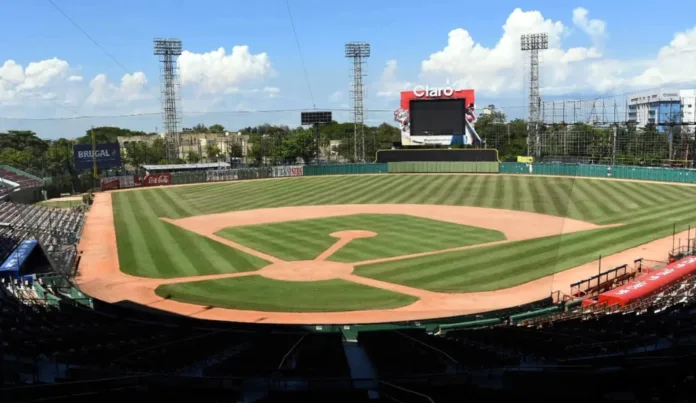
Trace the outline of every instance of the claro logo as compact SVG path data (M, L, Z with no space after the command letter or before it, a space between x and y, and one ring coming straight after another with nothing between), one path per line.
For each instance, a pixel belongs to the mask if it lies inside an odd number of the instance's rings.
M440 96L450 97L454 95L455 90L451 87L438 88L438 87L431 88L428 86L416 86L413 91L413 93L417 98L424 97L442 97Z

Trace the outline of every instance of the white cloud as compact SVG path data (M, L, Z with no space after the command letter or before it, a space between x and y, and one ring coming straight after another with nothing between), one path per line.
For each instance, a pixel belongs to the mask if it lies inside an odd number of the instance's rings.
M396 60L390 60L386 62L378 83L377 94L378 97L398 97L400 92L413 88L413 84L407 81L403 81L399 80L397 74L398 68L398 64Z
M588 19L589 10L581 7L573 9L573 16L572 20L574 25L576 26L589 36L594 41L595 45L600 45L606 33L606 24L604 21L597 19Z
M70 69L69 65L66 61L56 58L49 59L30 63L24 68L19 64L13 60L7 60L0 68L0 102L5 103L18 103L23 98L46 99L44 92L47 88L64 78Z
M97 105L114 102L127 102L139 100L147 98L149 94L146 90L146 86L148 81L144 73L140 72L136 72L132 74L127 73L122 77L118 86L109 81L105 74L100 74L96 76L90 81L89 85L91 92L86 101L88 104Z
M72 76L68 77L68 81L73 82L81 82L83 81L83 77L82 76L74 75L70 75Z
M184 51L178 60L182 86L195 86L199 92L210 94L228 93L246 82L264 78L270 75L273 70L267 53L252 54L247 46L235 46L230 54L226 54L225 49L221 47L214 51L206 53L196 53Z
M262 92L269 98L274 98L278 97L280 93L280 89L276 87L267 87L269 86L262 88Z
M600 51L594 47L580 47L563 49L562 40L570 31L562 22L544 18L540 11L524 11L518 8L510 14L502 28L502 36L493 47L489 48L475 41L467 30L460 28L452 30L449 34L448 43L442 50L432 54L420 64L424 78L444 77L454 82L456 86L477 89L488 92L496 93L520 89L523 84L525 60L528 56L520 50L520 36L524 34L539 33L548 33L548 50L542 50L540 58L544 73L545 85L560 85L570 77L572 64L602 57ZM587 21L587 14L580 12L577 19L595 33L599 34L599 25L604 30L603 22L596 20Z

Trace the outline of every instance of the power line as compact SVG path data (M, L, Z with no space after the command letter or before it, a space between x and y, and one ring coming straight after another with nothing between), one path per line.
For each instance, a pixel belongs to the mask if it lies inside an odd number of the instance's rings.
M6 117L0 116L0 119L15 121L62 121L105 118L128 118L137 117L160 116L162 112L146 112L144 113L123 114L109 115L85 115L69 117L45 118L28 118ZM196 111L184 113L184 116L195 115L232 115L259 114L297 112L305 111L307 109L274 109L270 110L239 110L217 111ZM393 109L374 109L370 110L366 110L367 112L382 113L393 113ZM326 108L321 110L336 112L351 112L353 109L336 109Z
M121 68L124 72L129 73L129 71L109 52L102 46L70 17L60 8L57 6L53 0L47 0L48 4L49 3L65 18L77 29L96 46Z
M301 50L300 44L291 11L290 9L289 0L286 0L286 6L290 20L295 40L297 49L300 59L309 93L314 109L316 109L316 105L314 99L310 83L309 77Z

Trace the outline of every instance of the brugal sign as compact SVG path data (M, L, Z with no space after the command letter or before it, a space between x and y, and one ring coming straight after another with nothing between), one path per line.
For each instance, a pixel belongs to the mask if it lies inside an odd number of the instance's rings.
M421 86L417 86L413 89L413 93L417 98L426 97L450 97L454 95L455 91L452 87L437 87Z

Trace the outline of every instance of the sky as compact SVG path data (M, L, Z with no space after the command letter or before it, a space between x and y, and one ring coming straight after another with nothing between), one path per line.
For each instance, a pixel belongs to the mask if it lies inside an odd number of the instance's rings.
M181 88L182 127L219 123L232 130L263 123L299 125L299 110L324 109L334 111L335 120L350 121L351 64L344 56L345 42L368 41L372 50L365 69L367 124L391 122L399 101L399 92L421 85L475 89L477 109L492 103L512 118L526 115L528 58L519 48L520 34L547 32L550 48L541 52L541 95L546 100L606 97L652 88L690 88L696 86L696 24L693 19L696 3L684 2L677 7L655 7L655 2L587 1L577 4L554 1L509 1L483 2L400 0L333 2L314 0L166 0L21 0L0 0L2 34L0 38L0 130L34 130L43 138L78 137L91 127L109 125L161 133L160 64L153 52L153 39L170 37L182 40L184 52L178 59Z

